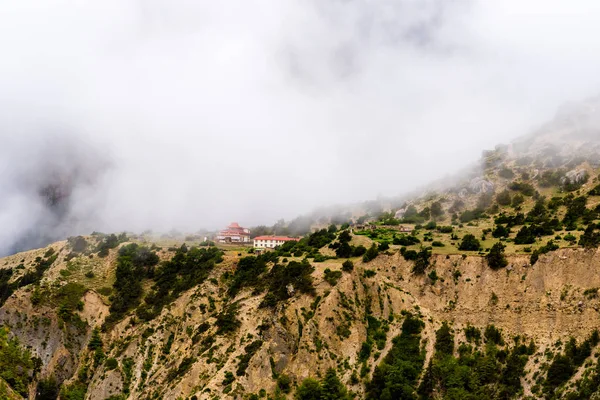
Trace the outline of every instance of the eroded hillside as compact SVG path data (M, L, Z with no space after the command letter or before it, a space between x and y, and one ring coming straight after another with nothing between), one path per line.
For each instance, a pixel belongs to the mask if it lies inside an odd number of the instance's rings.
M600 274L598 251L587 249L562 249L545 254L532 266L528 256L509 255L507 267L493 271L482 255L431 254L425 273L415 273L415 261L407 261L394 244L367 263L362 257L326 260L314 263L314 254L282 251L255 257L245 249L177 248L162 249L153 244L132 244L123 237L99 257L105 237L87 238L85 248L73 249L78 239L57 243L47 248L2 259L3 270L15 269L7 285L15 289L0 308L0 319L22 346L27 347L38 364L26 376L28 397L51 398L60 392L62 398L112 399L123 398L229 398L292 397L312 382L325 389L336 379L356 398L406 398L395 396L450 397L452 393L477 396L476 382L451 383L457 386L449 389L439 368L454 368L471 356L470 373L482 377L480 361L498 377L484 382L491 398L531 396L538 398L558 385L549 383L548 370L569 345L570 337L594 348L598 341L590 339L598 326ZM114 308L119 295L115 279L126 262L139 266L140 296L125 307ZM590 351L559 384L589 374L594 377L595 351ZM328 234L334 244L350 235L350 246L371 241L339 231ZM34 282L22 286L16 282L50 264ZM160 279L168 279L170 291L160 294ZM211 250L218 259L201 260ZM313 234L314 245L327 240ZM402 369L408 365L416 371L416 376ZM517 379L510 379L509 372L517 368ZM170 268L178 268L170 275L163 271ZM398 376L388 374L390 370L400 371ZM311 376L320 382L303 381Z

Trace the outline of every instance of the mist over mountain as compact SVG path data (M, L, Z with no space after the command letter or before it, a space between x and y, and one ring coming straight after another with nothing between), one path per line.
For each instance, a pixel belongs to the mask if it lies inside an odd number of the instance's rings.
M395 198L478 161L482 152L534 130L563 104L592 96L600 91L600 58L596 36L600 5L589 0L571 4L558 1L543 2L427 1L255 1L205 2L153 0L141 3L112 0L77 4L56 0L42 4L29 0L6 4L0 17L0 87L1 189L0 196L0 254L41 244L50 239L94 231L218 229L234 219L247 226L272 223L280 218L291 219L322 206L357 203L376 198ZM594 128L579 135L594 136Z
M3 194L0 198L0 224L4 227L0 232L0 254L11 253L43 246L60 238L88 229L99 221L96 213L104 196L101 189L101 182L110 165L108 160L101 155L96 148L83 142L76 136L65 134L54 134L50 133L39 138L40 142L33 146L29 143L14 143L8 152L2 151L3 173L0 178Z

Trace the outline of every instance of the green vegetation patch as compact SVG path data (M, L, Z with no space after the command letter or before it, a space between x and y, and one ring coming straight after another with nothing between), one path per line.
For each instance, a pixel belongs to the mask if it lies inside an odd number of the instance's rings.
M367 386L366 399L412 399L416 397L417 384L422 370L425 357L424 350L420 349L421 334L424 324L420 319L408 313L402 325L402 332L398 337L394 338L392 348L381 363L375 368L372 379Z
M15 391L25 397L28 397L28 386L31 382L33 377L34 368L39 367L40 361L35 363L29 350L21 347L17 338L9 338L9 333L8 329L4 327L0 327L0 377Z

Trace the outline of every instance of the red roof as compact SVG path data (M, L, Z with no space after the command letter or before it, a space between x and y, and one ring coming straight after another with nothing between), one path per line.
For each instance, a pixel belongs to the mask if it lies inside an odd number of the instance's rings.
M241 228L239 224L237 222L233 222L227 227L230 228Z
M284 241L298 241L301 239L287 237L281 236L260 236L253 239L256 240L265 240Z

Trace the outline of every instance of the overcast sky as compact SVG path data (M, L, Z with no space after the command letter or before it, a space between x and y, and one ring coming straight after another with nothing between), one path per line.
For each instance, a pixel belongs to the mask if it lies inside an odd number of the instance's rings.
M217 228L235 219L244 225L270 224L280 217L290 218L322 205L353 202L400 194L474 162L484 149L526 133L552 117L558 105L596 95L600 87L600 2L593 0L231 0L216 1L192 0L7 0L0 7L0 241L5 242L40 223L54 224L37 194L44 181L67 176L72 188L66 212L70 222L65 231Z

